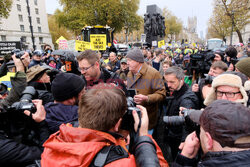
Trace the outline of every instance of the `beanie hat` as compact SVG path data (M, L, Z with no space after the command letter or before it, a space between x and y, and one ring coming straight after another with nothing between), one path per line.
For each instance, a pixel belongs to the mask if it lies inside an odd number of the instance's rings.
M55 100L58 101L63 101L71 98L78 95L81 92L85 85L85 81L79 76L75 74L71 73L66 73L60 72L62 73L57 74L54 80L53 79L51 90Z
M28 84L29 82L37 80L42 74L48 70L50 69L48 68L46 68L39 65L34 65L36 66L33 66L28 69L26 75L27 73L27 80Z
M209 93L204 102L204 103L206 106L210 105L213 101L217 100L216 91L217 87L220 86L230 86L239 88L239 90L242 95L243 99L239 99L234 102L241 103L243 103L246 107L247 100L248 102L248 97L246 92L242 84L242 81L240 77L236 75L230 74L222 74L214 78L214 79L212 83L212 89Z
M250 57L246 58L241 60L235 65L238 70L242 73L246 75L250 78Z
M136 48L137 49L133 49L128 52L126 57L131 59L137 62L143 63L144 61L144 57L141 50Z

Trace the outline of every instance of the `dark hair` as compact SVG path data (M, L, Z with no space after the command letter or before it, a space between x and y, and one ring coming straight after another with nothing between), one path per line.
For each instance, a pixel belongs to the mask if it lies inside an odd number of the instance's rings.
M122 118L127 108L126 96L122 90L113 86L113 85L105 83L101 83L101 84L96 85L93 87L82 96L79 104L78 115L79 123L80 127L92 129L102 131L107 131L114 127L119 120L121 118Z
M237 50L232 46L230 46L225 50L225 54L231 58L235 58L237 55Z

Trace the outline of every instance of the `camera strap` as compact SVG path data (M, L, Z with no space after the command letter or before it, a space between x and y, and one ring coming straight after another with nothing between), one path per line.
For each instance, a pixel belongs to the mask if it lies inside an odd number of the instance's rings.
M24 72L26 73L27 69L22 60L24 59L20 59L21 62L24 68Z

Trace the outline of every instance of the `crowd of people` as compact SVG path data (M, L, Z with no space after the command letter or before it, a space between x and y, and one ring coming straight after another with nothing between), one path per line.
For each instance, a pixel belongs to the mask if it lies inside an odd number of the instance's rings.
M14 50L11 55L4 55L0 70L0 76L5 76L9 72L16 72L11 79L11 90L2 82L0 86L0 166L85 166L167 166L250 166L250 108L250 42L248 45L230 46L225 50L206 51L202 48L185 47L181 48L131 48L125 56L119 55L114 51L103 53L91 50L86 50L76 54L69 51L53 51L50 45L44 45L43 51L37 50L32 53Z

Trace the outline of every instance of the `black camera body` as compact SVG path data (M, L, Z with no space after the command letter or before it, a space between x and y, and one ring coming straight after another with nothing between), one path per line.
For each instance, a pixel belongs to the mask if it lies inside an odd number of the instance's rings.
M203 111L201 110L190 109L186 109L181 112L184 115L182 116L165 116L163 117L163 121L165 122L167 126L184 126L186 131L190 133L194 131L196 131L196 134L198 138L200 133L200 128L199 124L196 123L200 121L198 120Z
M32 102L32 98L36 96L37 94L36 90L31 86L27 86L23 92L22 91L22 96L19 102L17 102L13 103L10 107L7 108L7 110L13 110L23 112L26 110L31 111L29 112L34 113L36 112L36 108L34 104Z
M212 84L212 82L215 77L214 76L206 75L205 81L205 85L210 84Z
M128 108L126 112L122 118L121 129L130 131L130 133L133 129L134 131L134 121L133 115L132 113L134 109L137 113L139 117L140 120L141 118L141 112L139 108L135 107L135 104L132 97L127 97L127 102Z
M25 54L25 51L21 51L16 53L16 58L20 58L19 59Z

